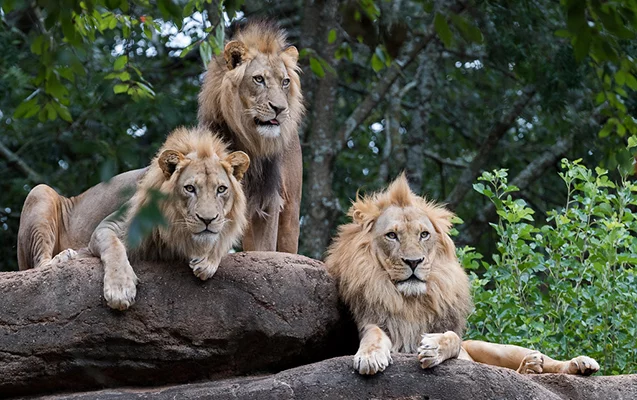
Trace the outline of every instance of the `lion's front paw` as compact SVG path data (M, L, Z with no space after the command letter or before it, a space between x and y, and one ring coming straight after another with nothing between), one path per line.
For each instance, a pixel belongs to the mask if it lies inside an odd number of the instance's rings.
M579 356L574 358L570 361L567 373L572 374L590 375L600 370L599 364L592 358L585 356Z
M361 374L366 375L373 375L379 372L384 371L387 366L392 363L391 353L389 348L385 348L374 346L369 349L359 349L359 350L354 357L353 364L354 368Z
M195 258L190 260L189 265L195 275L202 280L206 280L212 277L216 272L220 263L211 263L205 258Z
M536 351L532 351L525 356L520 365L517 372L521 374L540 374L543 372L544 362L544 357L541 352Z
M124 274L120 276L115 276L110 274L105 276L104 283L104 297L109 307L119 310L125 310L134 304L136 293L136 285L138 280L135 274L133 272L132 275L128 274Z
M418 359L423 369L431 368L438 365L444 360L439 345L443 335L444 334L426 334L422 335L421 343L418 349Z

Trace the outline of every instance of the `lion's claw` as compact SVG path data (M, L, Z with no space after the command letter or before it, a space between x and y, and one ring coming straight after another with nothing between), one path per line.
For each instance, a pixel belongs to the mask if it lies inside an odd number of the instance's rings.
M569 369L568 373L573 374L590 375L600 370L599 364L592 358L585 356L578 356L570 361Z
M360 349L354 357L353 363L354 369L363 375L372 375L385 370L385 368L393 362L390 351L389 349L383 349L379 348L371 351L361 351Z
M189 265L195 275L200 279L205 281L213 276L216 272L218 268L218 263L216 264L205 262L207 260L204 258L194 258L190 260Z
M442 334L423 334L422 337L421 344L418 349L418 359L423 369L430 368L439 365L443 361L444 361L440 351L439 343L439 339L438 335Z
M125 310L134 304L136 295L136 285L138 280L134 273L132 276L127 275L121 276L105 276L104 285L104 297L109 307L119 310Z

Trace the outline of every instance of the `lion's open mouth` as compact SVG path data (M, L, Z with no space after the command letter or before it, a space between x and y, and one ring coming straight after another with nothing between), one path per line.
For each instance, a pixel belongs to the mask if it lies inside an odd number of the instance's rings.
M265 121L260 120L260 119L255 117L254 120L256 125L261 126L278 126L279 124L278 120L277 119L273 119Z

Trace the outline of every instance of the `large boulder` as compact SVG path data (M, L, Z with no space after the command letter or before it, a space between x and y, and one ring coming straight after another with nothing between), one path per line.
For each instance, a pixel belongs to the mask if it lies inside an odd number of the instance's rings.
M169 387L149 389L120 389L45 398L50 400L64 398L71 400L135 400L139 399L168 400L176 399L253 400L317 400L322 399L339 400L397 399L460 400L600 400L637 400L637 375L588 377L551 374L528 376L518 374L514 371L461 360L450 360L437 367L423 371L413 355L395 355L393 364L382 373L369 377L358 375L352 368L352 356L340 357L288 370L271 376L239 378Z
M263 372L272 372L355 351L357 330L342 316L335 285L320 262L305 257L280 253L255 253L228 254L213 279L202 283L184 263L138 263L133 266L141 282L138 287L137 302L127 311L115 311L107 307L102 296L103 270L97 258L78 259L61 266L19 272L0 273L0 397L67 390L72 391L129 385L161 385Z

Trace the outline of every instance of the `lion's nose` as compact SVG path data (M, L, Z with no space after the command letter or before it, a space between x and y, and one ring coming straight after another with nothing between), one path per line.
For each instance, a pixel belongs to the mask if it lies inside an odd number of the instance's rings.
M420 264L423 262L424 258L416 259L404 259L403 257L402 261L410 267L412 271L416 272L415 271L419 264Z
M198 214L196 214L197 218L201 220L206 226L210 224L211 222L216 220L219 216L219 214L212 218L206 218L202 217Z
M273 109L277 117L282 111L284 111L286 107L282 106L280 106L276 105L271 102L269 102L269 106Z

